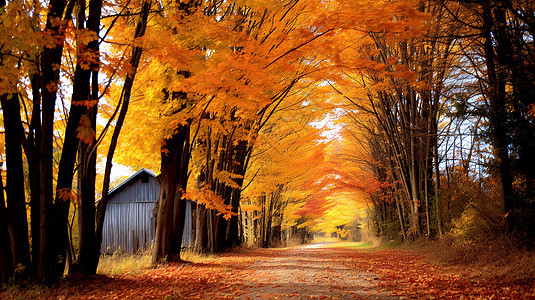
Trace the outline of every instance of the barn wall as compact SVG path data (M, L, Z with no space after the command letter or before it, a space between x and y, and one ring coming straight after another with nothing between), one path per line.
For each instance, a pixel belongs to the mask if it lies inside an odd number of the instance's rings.
M184 224L184 229L183 233L182 246L184 247L188 247L192 245L193 244L192 235L192 212L191 208L192 204L190 200L186 200L186 210Z
M154 232L153 209L156 201L159 195L159 185L155 177L149 176L149 183L141 183L141 176L139 176L128 183L118 191L112 195L108 203L104 223L101 253L106 254L110 254L118 251L124 253L136 253L149 250L153 239Z
M143 252L151 249L152 242L154 238L154 227L153 210L156 202L159 196L159 184L156 178L149 176L149 183L142 183L141 176L137 176L113 193L108 203L103 228L101 251L102 254L112 254L116 252L129 253L129 254ZM182 246L191 246L193 242L192 239L192 224L191 201L187 200L186 216L185 220Z

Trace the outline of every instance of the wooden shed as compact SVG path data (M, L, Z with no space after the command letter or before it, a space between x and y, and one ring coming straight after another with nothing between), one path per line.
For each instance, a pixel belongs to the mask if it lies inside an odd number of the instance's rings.
M154 172L146 169L141 169L120 184L109 192L109 198L103 227L101 251L102 254L111 254L117 252L132 254L150 250L154 238L155 224L153 216L153 210L156 202L159 196L159 185ZM183 237L184 241L182 245L187 246L191 245L192 224L191 213L191 204L188 202L188 208L186 212L185 228Z

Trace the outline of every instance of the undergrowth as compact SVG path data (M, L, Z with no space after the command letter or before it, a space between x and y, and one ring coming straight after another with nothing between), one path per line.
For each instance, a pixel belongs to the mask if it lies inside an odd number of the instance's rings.
M2 296L0 293L0 298L5 297L5 299L14 300L23 300L36 297L46 292L49 289L45 286L33 285L26 286L22 286L17 284L5 284L0 286L0 291L3 291L4 293Z
M479 240L470 242L460 242L448 237L434 241L419 241L409 246L409 247L427 257L432 261L439 264L453 267L463 274L469 277L480 277L492 280L498 280L508 282L522 282L533 281L535 277L535 251L520 247L514 239L506 236L483 240Z

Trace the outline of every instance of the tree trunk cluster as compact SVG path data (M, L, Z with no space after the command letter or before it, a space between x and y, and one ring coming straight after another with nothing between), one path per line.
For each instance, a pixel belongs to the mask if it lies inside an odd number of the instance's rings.
M533 7L531 3L523 1L513 3L498 1L485 0L478 2L478 6L470 8L477 10L481 18L480 35L483 41L481 55L484 59L486 70L486 83L481 90L488 102L489 138L494 150L494 170L500 183L503 203L504 225L508 231L532 232L535 225L533 221L535 193L535 141L535 124L533 120L533 111L535 87L535 62L532 43L526 36L535 34L535 23L533 19Z
M274 190L267 194L264 194L257 197L257 202L260 209L251 211L242 211L242 221L244 228L244 243L253 246L268 248L275 246L281 246L289 237L282 232L282 224L284 217L284 210L288 204L288 200L282 194L284 188L284 184L279 184ZM292 232L289 228L288 233Z
M356 108L372 116L374 124L364 127L367 136L366 143L369 147L374 162L370 162L370 168L379 182L385 183L378 193L369 197L374 207L374 221L377 225L378 233L405 240L412 240L424 235L430 237L442 234L439 189L439 159L438 154L439 142L438 135L439 107L446 77L450 72L452 62L450 53L453 40L443 32L454 34L455 30L438 20L431 25L424 37L416 38L393 37L387 33L370 33L374 50L372 55L366 58L386 66L384 71L371 71L367 83L359 83L366 87L368 100L366 104L356 104ZM443 13L442 7L438 4L430 3L420 8L422 12L430 13L432 19ZM398 236L393 232L400 232Z
M375 124L365 128L374 163L369 166L379 181L389 183L370 199L374 207L374 218L380 232L393 228L404 239L412 239L424 235L430 237L443 234L442 202L450 203L451 199L441 198L441 172L449 173L454 165L468 178L475 176L480 183L485 181L483 169L498 183L502 214L501 229L505 232L517 232L533 236L533 206L535 179L533 106L534 102L535 63L531 38L535 32L533 16L533 7L529 1L510 2L483 0L474 2L454 1L430 2L422 6L421 11L429 14L429 26L424 37L404 39L384 33L370 32L373 44L368 58L384 65L385 72L371 70L360 84L366 88L369 100L367 104L354 103L358 110L373 116ZM480 172L476 175L472 175L475 170L470 170L470 160L476 146L487 141L493 155L489 165L473 164ZM491 222L498 222L479 207L477 212ZM468 74L460 83L455 81L468 69ZM462 130L473 126L469 138ZM445 123L442 134L439 127L441 121ZM463 144L470 144L469 150L463 150ZM488 126L480 128L483 122L488 122ZM465 205L476 207L469 201ZM398 224L392 227L396 219Z
M229 210L226 215L216 208L210 208L203 204L197 204L195 215L195 243L194 247L196 251L213 253L222 251L240 244L242 239L242 230L239 221L239 206L241 194L241 187L245 170L245 163L248 149L247 142L242 140L235 141L236 126L227 134L215 134L214 142L211 129L201 141L205 154L202 171L197 180L198 187L204 187L223 199L223 203ZM223 172L231 177L224 179L217 176Z
M5 215L0 224L0 278L4 283L12 279L36 280L46 283L53 282L63 277L67 263L69 274L95 274L100 254L101 231L95 229L102 226L105 207L99 209L98 214L102 218L96 219L95 194L96 158L98 142L95 134L98 102L100 96L98 75L100 67L100 40L102 0L68 1L56 0L49 2L45 32L54 38L55 44L43 47L40 59L33 62L40 73L31 75L32 103L30 114L31 118L25 132L21 118L21 100L18 93L8 93L0 95L6 134L6 159L7 165L6 186L2 185L6 192L6 201L1 201L0 214ZM72 79L72 91L71 106L66 117L65 135L62 143L54 132L55 113L66 30L69 21L74 23L78 32L94 36L89 40L83 36L76 40L75 70ZM79 241L77 249L72 243L72 225L69 221L69 214L77 214ZM136 37L143 36L149 8L145 6L146 13L140 17ZM139 62L141 51L139 47L134 53L131 63L135 70ZM27 221L25 187L29 189L30 225ZM26 157L28 166L28 181L24 179L23 150ZM130 73L126 82L133 81L134 74ZM77 186L73 187L75 175ZM6 2L1 2L2 10ZM127 99L122 107L127 107ZM107 171L109 181L110 167Z

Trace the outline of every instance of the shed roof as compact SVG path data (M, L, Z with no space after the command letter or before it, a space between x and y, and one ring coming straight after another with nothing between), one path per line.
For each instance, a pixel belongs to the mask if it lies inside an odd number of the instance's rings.
M109 191L108 195L109 199L114 194L118 192L125 187L128 183L132 181L143 173L145 173L153 177L154 178L156 177L156 173L148 169L142 168L114 188ZM100 200L98 198L97 202Z

